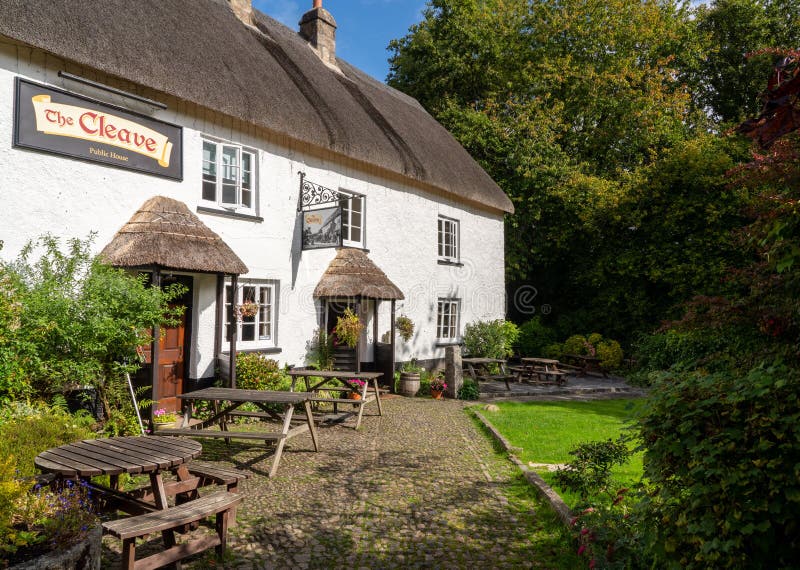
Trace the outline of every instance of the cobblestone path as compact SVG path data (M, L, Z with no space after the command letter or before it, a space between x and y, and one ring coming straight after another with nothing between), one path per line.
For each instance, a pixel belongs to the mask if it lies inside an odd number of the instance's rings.
M204 440L203 460L248 470L252 476L242 485L246 498L238 512L238 525L231 529L225 568L527 568L548 566L536 560L531 535L535 514L514 512L502 491L516 474L514 465L494 452L491 442L479 432L465 412L461 401L397 398L384 400L384 416L368 415L357 432L353 420L319 430L321 451L314 454L309 434L289 440L276 478L266 478L272 455L253 445ZM210 556L185 563L186 568L206 568L213 564ZM374 403L364 410L374 412Z

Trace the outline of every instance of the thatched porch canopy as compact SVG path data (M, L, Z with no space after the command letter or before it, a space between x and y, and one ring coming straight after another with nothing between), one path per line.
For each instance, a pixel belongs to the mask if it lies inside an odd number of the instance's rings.
M374 264L363 250L346 248L339 250L320 280L314 292L314 297L321 298L363 298L383 300L403 300L404 296L400 289L388 279L385 273Z
M117 233L112 240L102 251L100 255L109 264L120 267L159 267L183 271L237 275L249 272L248 268L226 243L181 202L167 197L157 196L148 200Z

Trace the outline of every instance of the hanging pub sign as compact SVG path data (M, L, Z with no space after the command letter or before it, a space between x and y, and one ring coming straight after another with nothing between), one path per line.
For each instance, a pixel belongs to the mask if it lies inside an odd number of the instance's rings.
M342 246L341 207L337 206L326 208L302 211L302 250L337 247Z
M85 97L17 78L15 88L14 146L42 151L110 165L178 180L182 180L182 128L174 125Z

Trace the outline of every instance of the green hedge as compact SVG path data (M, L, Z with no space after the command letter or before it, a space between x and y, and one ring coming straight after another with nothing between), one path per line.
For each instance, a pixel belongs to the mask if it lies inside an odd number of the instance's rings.
M800 374L783 367L756 367L740 377L729 372L712 374L696 373L666 376L653 387L647 411L638 422L645 449L645 475L653 485L645 504L650 527L643 530L651 549L665 567L686 568L786 568L795 566L800 548Z

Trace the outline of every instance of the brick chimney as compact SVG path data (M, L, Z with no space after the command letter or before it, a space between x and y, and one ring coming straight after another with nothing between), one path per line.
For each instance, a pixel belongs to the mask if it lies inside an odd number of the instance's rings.
M252 0L229 0L231 8L237 18L247 25L250 26L254 25L252 4Z
M329 65L336 66L335 34L337 26L336 22L332 15L327 10L322 7L322 0L314 0L312 9L304 14L299 22L300 28L300 34L317 52L321 60Z

